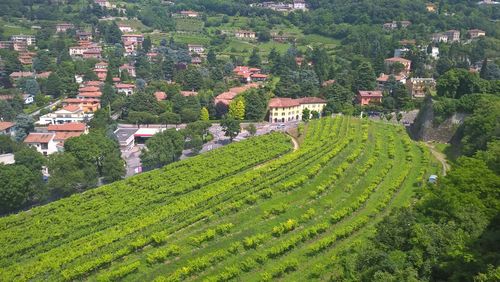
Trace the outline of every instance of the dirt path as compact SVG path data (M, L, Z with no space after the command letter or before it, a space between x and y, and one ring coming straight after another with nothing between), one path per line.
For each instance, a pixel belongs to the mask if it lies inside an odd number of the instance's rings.
M293 150L295 151L299 149L299 144L295 137L294 138L291 134L287 133L291 138L293 143L294 148Z
M450 169L450 165L447 163L446 156L440 152L435 149L434 145L430 144L431 143L427 143L425 144L429 147L432 154L438 161L442 164L443 176L446 176L447 171Z

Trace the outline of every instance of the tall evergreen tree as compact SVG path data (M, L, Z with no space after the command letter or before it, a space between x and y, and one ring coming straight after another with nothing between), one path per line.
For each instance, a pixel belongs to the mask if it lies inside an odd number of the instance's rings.
M248 66L253 67L260 68L261 66L261 59L257 48L254 48L251 55L250 56L248 62Z

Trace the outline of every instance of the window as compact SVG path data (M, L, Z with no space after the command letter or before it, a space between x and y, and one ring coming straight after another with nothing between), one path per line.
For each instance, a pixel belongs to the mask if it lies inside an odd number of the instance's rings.
M41 149L46 150L48 149L48 143L41 143Z

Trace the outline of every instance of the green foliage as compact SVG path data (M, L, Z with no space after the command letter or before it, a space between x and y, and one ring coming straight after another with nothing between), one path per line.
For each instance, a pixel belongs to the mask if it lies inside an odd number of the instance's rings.
M235 99L229 104L228 116L236 120L243 120L245 117L245 100L241 97L239 97Z
M26 206L31 200L35 194L37 187L36 183L40 183L40 173L32 170L23 165L6 165L0 164L0 214L3 214L14 211Z
M209 113L206 107L204 107L201 109L200 116L200 120L204 121L208 121L209 119Z
M175 161L179 158L182 153L184 146L184 136L179 132L174 129L169 129L156 134L146 142L147 149L142 150L141 159L144 168L152 169L160 167Z
M226 134L224 135L229 137L231 141L239 134L241 130L240 123L239 121L230 116L224 118L221 123L222 128L225 133Z

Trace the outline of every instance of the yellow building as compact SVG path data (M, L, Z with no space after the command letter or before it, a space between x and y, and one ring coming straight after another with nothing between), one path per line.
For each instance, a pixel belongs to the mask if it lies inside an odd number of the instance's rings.
M270 100L269 105L269 122L273 123L276 122L282 122L291 121L302 120L302 113L305 108L309 109L311 111L317 111L320 115L326 105L326 100L316 97L305 97L303 98L296 99L288 98L274 98Z

